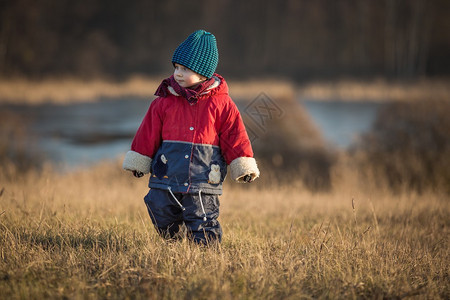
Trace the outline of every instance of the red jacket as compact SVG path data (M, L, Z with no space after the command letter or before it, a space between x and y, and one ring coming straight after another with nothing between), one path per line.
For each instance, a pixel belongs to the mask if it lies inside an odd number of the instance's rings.
M168 97L159 97L153 101L138 130L131 145L131 150L126 156L124 162L124 168L128 170L136 170L146 173L152 173L149 183L149 187L166 189L170 188L176 192L197 192L201 190L208 193L221 193L222 184L227 172L227 165L231 165L231 172L234 179L240 181L244 175L251 175L253 179L259 176L259 171L253 158L253 153L249 139L239 112L235 104L228 95L228 87L223 77L214 73L215 82L207 91L199 97L197 102L192 104L178 94L170 87Z

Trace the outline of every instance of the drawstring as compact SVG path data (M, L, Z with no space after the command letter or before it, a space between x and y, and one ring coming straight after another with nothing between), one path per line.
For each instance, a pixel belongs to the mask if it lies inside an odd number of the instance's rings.
M207 221L206 213L202 202L201 191L200 189L199 192L199 198L202 210L204 215L203 220L203 221Z
M207 217L202 200L201 193L201 189L199 192L199 199L201 206L202 211L204 215L203 220L203 221L207 221ZM173 198L183 211L185 211L185 207L180 203L171 190L171 187L168 187L168 190L170 194L171 194Z
M170 193L176 202L180 207L184 212L185 210L185 209L181 203L180 203L171 190L171 187L168 187L168 189Z

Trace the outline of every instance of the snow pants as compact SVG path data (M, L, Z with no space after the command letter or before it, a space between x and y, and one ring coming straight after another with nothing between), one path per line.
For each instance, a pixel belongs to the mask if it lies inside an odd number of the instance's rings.
M144 198L150 217L156 229L160 235L166 238L171 239L179 237L181 228L186 225L188 237L192 238L196 243L203 244L207 244L214 241L221 242L222 232L221 227L217 219L219 215L219 202L218 195L199 193L194 194L184 193L173 193L169 190L165 190L152 188Z

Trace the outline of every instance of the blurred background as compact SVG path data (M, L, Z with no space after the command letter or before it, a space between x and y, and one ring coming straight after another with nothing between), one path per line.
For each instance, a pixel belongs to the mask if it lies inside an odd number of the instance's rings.
M70 1L32 0L1 0L0 5L0 158L3 168L34 169L49 161L62 170L86 167L106 159L115 159L126 152L159 82L172 73L171 57L175 48L195 29L204 29L215 34L218 43L220 59L217 71L229 81L230 92L241 111L263 171L262 183L292 184L291 177L312 191L328 191L338 184L361 181L397 191L410 190L421 192L431 189L450 193L449 136L450 2L446 0L347 0L217 1L89 0ZM268 108L255 118L254 109L262 106Z
M203 28L216 34L220 51L219 72L229 76L244 78L251 76L279 76L299 81L347 76L371 78L375 76L394 78L411 78L419 76L435 76L448 75L450 71L450 3L445 0L382 0L378 1L326 0L310 1L304 0L260 1L252 0L246 1L226 0L208 1L100 0L59 1L43 0L1 0L0 5L0 75L5 76L24 76L34 78L65 75L85 77L89 78L103 76L114 78L124 78L136 73L160 75L171 70L170 59L175 48L194 30Z

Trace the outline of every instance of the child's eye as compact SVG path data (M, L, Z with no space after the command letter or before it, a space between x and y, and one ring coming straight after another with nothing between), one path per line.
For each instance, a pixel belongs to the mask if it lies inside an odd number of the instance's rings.
M183 72L187 71L187 68L181 65L176 65L175 68L175 70L179 71L183 71Z

